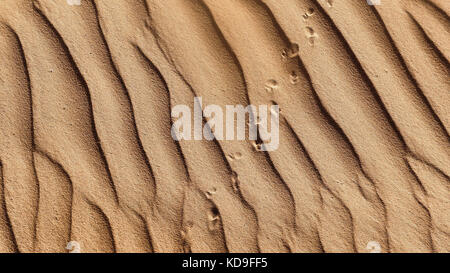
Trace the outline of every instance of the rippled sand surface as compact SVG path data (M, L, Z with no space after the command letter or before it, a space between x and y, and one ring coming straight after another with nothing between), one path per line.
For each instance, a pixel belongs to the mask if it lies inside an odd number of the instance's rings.
M369 5L362 0L0 0L0 252L68 252L67 243L77 244L82 252L450 252L450 72L450 0L381 0L381 5ZM193 107L194 97L202 97L204 105L279 105L280 142L277 151L261 152L254 141L196 140L173 141L171 107L182 104Z

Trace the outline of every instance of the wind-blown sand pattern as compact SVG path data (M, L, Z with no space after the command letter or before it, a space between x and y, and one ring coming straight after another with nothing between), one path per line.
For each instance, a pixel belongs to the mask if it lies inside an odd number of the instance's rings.
M445 0L382 0L380 5L369 5L363 0L0 0L0 252L66 252L69 241L79 243L81 252L369 252L375 242L383 252L450 252L450 246L450 2ZM280 105L280 145L276 151L260 152L250 140L184 140L177 142L171 137L171 108L182 103L193 108L194 97L202 97L204 105Z

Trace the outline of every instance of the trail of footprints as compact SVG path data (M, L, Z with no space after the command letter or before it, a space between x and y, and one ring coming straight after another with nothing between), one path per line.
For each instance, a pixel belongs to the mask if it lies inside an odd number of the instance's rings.
M435 162L417 146L416 135L402 127L404 112L399 114L387 96L363 92L357 89L379 92L377 83L372 83L367 65L360 65L362 53L352 47L347 31L336 17L345 8L361 9L388 29L383 33L370 34L389 42L384 47L398 51L393 67L403 71L397 63L411 62L405 51L396 49L398 35L392 43L392 31L400 31L387 18L389 8L402 14L408 9L419 15L421 6L399 1L374 7L331 0L285 1L278 5L272 0L187 1L183 0L119 0L114 5L103 0L67 0L67 7L48 1L3 0L0 4L0 38L9 41L0 43L0 51L24 50L8 57L12 63L23 57L22 70L36 75L22 77L16 68L4 66L0 68L0 132L0 141L0 252L69 251L76 242L81 252L135 251L174 252L283 252L290 251L337 252L341 251L376 252L450 252L449 212L450 208L450 147L448 135L448 96L442 95L442 106L423 78L397 76L415 88L411 109L426 105L432 114L416 117L434 125L435 130L422 136L440 148ZM246 143L210 142L175 143L168 137L168 122L158 118L159 113L140 109L138 98L160 105L160 111L168 111L177 102L190 100L195 94L222 106L234 102L279 104L280 108L281 146L279 151L263 152L261 140ZM31 127L41 124L52 125L59 117L33 112L38 97L42 104L46 99L45 89L31 84L42 72L36 71L35 51L47 51L52 44L61 49L61 59L53 58L50 72L58 76L64 62L70 63L78 85L75 89L86 88L91 123L82 129L92 127L94 137L51 141L46 131L22 128L20 132L8 121L13 117L31 121ZM198 73L220 65L231 70L221 75L222 84L237 88L228 94L205 91L208 80ZM77 20L77 27L102 44L88 53L79 41L70 38L64 15L69 14ZM181 23L191 28L196 39L186 43L182 32L171 28L164 13L174 14L175 25ZM36 203L10 195L21 191L16 183L24 183L32 189L34 178L40 189L28 191L40 199ZM32 29L46 33L47 44L37 48L20 45L22 41L29 41ZM226 20L248 20L249 40L234 35L233 24ZM442 33L421 41L418 46L429 50L443 44ZM348 97L339 97L328 93L327 84L354 88ZM71 144L78 149L87 149L75 160L59 160ZM247 50L262 42L254 53L274 65L267 72ZM354 116L338 114L347 110L362 114L373 127L360 127ZM441 47L443 57L434 57L432 65L449 70L446 49ZM377 137L361 146L358 130L373 130ZM32 106L31 117L24 111L9 111L11 101L24 109L28 103ZM130 26L125 32L111 22L131 17ZM450 27L449 15L433 5L429 9L445 17L442 28ZM151 86L142 87L134 83L132 73L139 73ZM434 80L448 92L450 85L448 75ZM177 164L161 166L161 154L172 156ZM128 169L140 181L130 187L126 185ZM129 63L116 50L125 48L134 55ZM16 162L13 155L21 153L32 156L32 160ZM35 175L17 177L13 173L34 169ZM99 77L115 90L107 90L94 81ZM26 141L23 135L32 132L32 145L20 146ZM15 23L26 18L33 18L32 27ZM333 62L343 56L348 66L337 67ZM145 122L153 114L150 137ZM73 87L68 77L58 88ZM142 96L144 88L151 88L153 97ZM406 199L393 204L397 191ZM398 236L403 226L412 234ZM95 76L87 74L103 62ZM170 181L159 178L175 171ZM134 162L132 167L122 160L122 155ZM92 142L97 137L98 141L85 148L83 141ZM240 14L226 14L233 8L239 9ZM377 103L373 106L362 104L366 99ZM400 216L394 212L397 208L408 213ZM205 182L201 172L215 180ZM192 63L196 56L205 56L200 62ZM116 131L122 132L113 140L109 139ZM244 222L246 231L235 229ZM381 68L386 74L393 73L392 69ZM255 125L261 126L260 118L256 116ZM41 87L49 86L50 82L40 82ZM30 98L23 98L25 92L31 92ZM80 121L64 119L65 124ZM98 30L91 32L84 23ZM383 163L383 152L390 152ZM329 60L329 75L324 60ZM165 149L158 150L154 145L163 145ZM330 50L317 53L323 46ZM101 92L112 92L106 98ZM72 113L83 115L83 109ZM356 108L343 110L343 105ZM384 147L380 151L370 145ZM403 27L414 28L412 23ZM334 145L332 150L323 149Z

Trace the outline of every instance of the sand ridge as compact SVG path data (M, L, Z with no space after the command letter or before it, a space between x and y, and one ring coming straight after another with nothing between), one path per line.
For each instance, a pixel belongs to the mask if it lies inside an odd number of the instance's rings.
M450 64L450 6L446 0L411 0L385 1L373 6L362 0L81 0L2 0L0 4L0 212L0 252L68 252L67 243L78 243L82 252L371 252L450 252ZM194 97L201 97L204 105L279 105L279 148L267 153L260 150L258 140L173 140L171 109L176 105L193 106Z

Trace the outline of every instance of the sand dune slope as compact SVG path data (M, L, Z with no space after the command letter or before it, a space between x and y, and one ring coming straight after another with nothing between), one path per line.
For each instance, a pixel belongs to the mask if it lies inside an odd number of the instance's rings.
M450 4L444 0L414 0L382 1L381 5L369 6L365 0L85 0L78 1L58 0L2 0L0 8L0 252L385 252L450 252ZM201 97L203 106L214 105L225 110L227 105L279 105L279 146L274 151L261 151L261 140L173 140L171 128L176 119L170 113L175 105L185 105L194 112L194 97Z

